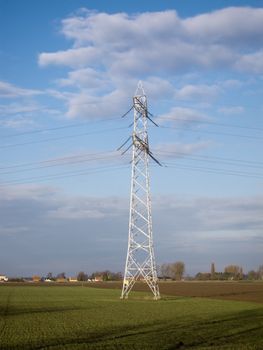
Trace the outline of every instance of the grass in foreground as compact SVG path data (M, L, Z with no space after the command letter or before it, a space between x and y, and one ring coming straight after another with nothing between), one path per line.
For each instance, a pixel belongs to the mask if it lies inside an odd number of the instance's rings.
M65 349L152 349L232 349L263 349L263 305L245 302L192 298L185 298L168 297L158 301L151 300L149 294L136 292L132 293L129 300L119 300L119 290L111 290L75 287L22 287L0 286L0 349L48 349L52 350Z

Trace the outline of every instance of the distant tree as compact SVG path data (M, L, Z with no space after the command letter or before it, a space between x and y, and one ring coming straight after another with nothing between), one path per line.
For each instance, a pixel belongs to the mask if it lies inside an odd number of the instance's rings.
M257 280L259 277L259 275L257 271L252 270L248 272L248 279L251 280Z
M25 282L25 279L20 277L13 277L12 279L12 277L7 280L10 282Z
M170 264L164 263L166 264L162 264L160 267L160 273L161 277L165 279L167 278L171 278Z
M66 279L66 275L65 272L63 272L59 273L56 277L58 279Z
M117 273L107 270L105 271L97 271L92 273L91 275L91 279L94 279L99 277L102 278L103 281L117 281L122 280L123 277L121 272L117 272Z
M210 280L211 278L211 274L209 273L204 273L200 272L196 274L195 279L198 280L204 280L202 281L206 280Z
M258 277L259 279L263 279L263 265L260 265L257 272L258 273Z
M222 272L215 272L214 277L213 275L213 279L218 280L225 280L226 278L224 273Z
M238 279L242 279L243 277L243 271L242 267L241 267L237 265L230 265L226 266L224 270L225 274L229 274L230 279L231 278Z
M46 276L46 279L53 280L54 278L52 272L48 272Z
M88 278L87 274L86 274L82 271L78 273L77 278L78 281L83 281L81 282L86 281L88 280Z
M170 273L172 278L177 280L181 280L185 271L185 266L184 262L180 261L177 261L177 262L170 264Z
M116 272L118 273L112 273L111 278L111 280L115 281L119 281L123 279L122 273L120 272Z

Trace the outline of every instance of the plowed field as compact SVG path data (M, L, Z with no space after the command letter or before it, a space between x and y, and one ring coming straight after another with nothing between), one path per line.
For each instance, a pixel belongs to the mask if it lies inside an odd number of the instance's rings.
M159 282L160 292L162 295L194 297L202 297L218 299L230 300L249 301L263 303L263 282L216 282L212 281L206 282L189 282ZM89 286L99 288L121 289L121 282L98 282L96 283L90 283ZM137 283L133 289L137 291L147 291L148 287L143 283Z

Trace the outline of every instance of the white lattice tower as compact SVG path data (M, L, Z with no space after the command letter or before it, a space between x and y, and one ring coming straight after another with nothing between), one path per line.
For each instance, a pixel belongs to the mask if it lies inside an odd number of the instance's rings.
M128 247L123 285L121 298L127 298L129 293L137 280L142 280L146 282L154 295L154 299L160 299L159 289L157 281L157 273L153 247L152 224L151 202L149 178L149 157L151 154L149 147L147 129L148 114L147 109L147 99L140 81L133 100L134 112L134 126L132 138L132 169L131 188L130 207L129 228Z

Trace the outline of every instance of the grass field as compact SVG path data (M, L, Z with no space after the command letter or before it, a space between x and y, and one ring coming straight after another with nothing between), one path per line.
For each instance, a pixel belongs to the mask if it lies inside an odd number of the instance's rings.
M113 289L54 286L49 287L39 286L16 286L0 285L0 349L106 349L168 349L263 349L263 304L251 302L221 300L201 298L167 296L158 301L151 300L149 294L144 292L133 292L129 300L119 300L120 291Z

